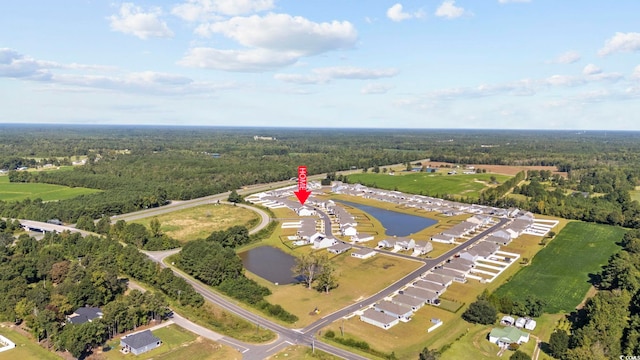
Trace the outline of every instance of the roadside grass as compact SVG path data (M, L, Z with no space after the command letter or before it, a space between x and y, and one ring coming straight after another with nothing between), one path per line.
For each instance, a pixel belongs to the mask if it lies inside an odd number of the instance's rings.
M198 336L176 325L171 325L156 330L152 333L157 337L162 340L163 344L159 347L143 354L135 356L122 354L119 350L119 338L108 342L110 350L100 354L103 358L111 360L136 358L137 359L150 359L171 360L194 359L220 360L227 359L241 359L242 355L237 351L228 346L223 345Z
M0 360L13 360L17 359L24 360L59 360L64 358L52 352L48 351L40 346L33 340L16 331L11 329L10 327L0 326L0 334L6 337L17 345L15 348L0 353Z
M45 201L51 201L69 199L82 195L86 195L98 192L101 190L77 187L73 188L59 185L36 183L11 183L8 176L0 176L0 200L5 201L20 201L29 198L33 200L39 198Z
M348 175L349 183L357 183L382 189L392 190L396 190L407 193L432 196L448 194L453 196L460 197L478 198L481 191L485 188L495 186L490 183L490 178L494 175L499 183L502 183L512 177L511 176L487 173L483 174L465 174L449 175L441 173L406 173L402 172L392 176L386 174L364 173Z
M322 351L316 349L315 352L310 348L306 346L296 345L294 346L290 346L284 349L278 353L266 359L271 360L279 359L296 360L315 359L322 360L336 360L343 359Z
M610 257L621 248L618 244L625 232L624 228L575 221L569 223L532 261L530 265L521 271L497 290L496 294L500 296L507 296L514 300L523 300L528 296L538 297L547 301L546 311L550 313L570 312L581 302L591 285L589 281L589 274L597 273Z
M302 284L276 285L247 271L247 276L270 289L272 294L266 297L269 302L280 305L289 312L298 316L299 320L290 326L297 328L301 328L312 323L322 317L370 296L387 287L405 275L420 267L422 263L380 254L364 260L351 257L349 253L329 257L336 268L339 286L328 293L320 292L314 289L308 289ZM311 313L316 307L320 310L320 314ZM324 248L321 252L327 252Z
M142 224L148 228L150 223L153 218L157 218L161 225L161 231L171 237L183 242L207 237L214 231L220 231L236 225L243 225L249 228L258 224L260 218L254 211L242 207L225 204L208 204L172 212L148 218L132 221L133 222Z

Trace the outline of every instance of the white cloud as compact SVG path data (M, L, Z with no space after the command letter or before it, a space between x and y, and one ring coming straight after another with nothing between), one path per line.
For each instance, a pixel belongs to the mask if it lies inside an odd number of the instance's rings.
M264 49L236 50L221 50L212 48L201 47L190 49L185 56L177 64L188 67L215 69L228 71L247 72L259 72L277 69L295 63L298 59L300 55L297 53L291 53L275 51Z
M553 75L544 80L545 84L553 86L575 86L584 83L583 78L566 75Z
M440 6L436 9L435 15L439 17L444 17L448 19L452 19L457 18L465 14L465 10L461 7L455 6L455 0L444 0Z
M281 81L298 84L320 84L329 82L336 79L368 80L392 77L398 74L398 70L393 68L383 69L368 69L353 67L328 67L324 68L313 69L311 75L293 74L275 74L274 78Z
M142 8L134 5L133 3L123 3L120 8L118 14L109 17L110 25L112 30L127 34L131 34L141 39L147 39L152 37L161 38L166 38L173 37L173 32L170 30L165 22L158 18L163 14L160 8L155 7L151 8L148 12L144 12Z
M625 33L617 32L614 36L607 40L606 41L604 47L598 51L598 55L605 56L617 52L631 52L640 50L640 33L633 32Z
M220 33L244 46L268 49L276 51L292 51L306 56L317 54L331 50L349 48L353 47L357 39L357 33L354 26L348 21L336 21L319 23L313 22L303 17L270 13L265 16L235 17L226 21L209 24L200 27L198 31L203 35L208 35L212 33Z
M147 94L168 95L187 94L210 93L218 90L233 87L228 84L216 84L208 82L196 81L186 76L149 71L126 73L122 74L115 67L71 63L73 64L63 64L51 61L38 60L11 49L3 48L0 52L0 77L36 81L53 86L55 90L60 90L59 86L67 87L64 91L74 91L80 88L84 89L88 88L128 92L138 92Z
M531 1L532 0L498 0L498 2L502 4L511 3L527 3Z
M326 77L334 79L374 79L392 77L398 74L398 70L393 68L385 69L366 69L354 67L328 67L324 68L314 69L313 72Z
M181 4L174 6L172 10L172 14L190 22L203 21L217 19L221 16L233 16L250 14L270 10L274 8L274 0L188 0Z
M576 62L580 60L581 56L578 52L574 51L568 51L562 54L561 54L553 60L552 59L551 63L566 64L571 64Z
M361 89L361 93L366 95L373 94L384 94L386 93L394 87L392 86L383 84L375 83L371 83L373 84L368 84L366 85Z
M583 74L588 75L593 75L602 73L602 69L597 66L593 64L589 64L585 66L583 70Z
M640 79L640 65L637 65L634 69L632 75L630 76L634 79Z
M233 49L197 48L191 49L185 57L179 63L186 66L209 68L234 71L265 71L293 64L301 57L316 55L333 50L353 48L357 39L357 33L354 26L348 21L337 21L317 23L302 17L271 13L264 16L236 17L224 21L200 25L196 32L204 36L208 36L215 33L221 34L245 47L245 49Z
M424 12L421 10L411 13L403 11L403 5L399 3L396 3L388 9L386 13L387 17L393 21L398 22L409 19L416 18L421 18L425 16Z

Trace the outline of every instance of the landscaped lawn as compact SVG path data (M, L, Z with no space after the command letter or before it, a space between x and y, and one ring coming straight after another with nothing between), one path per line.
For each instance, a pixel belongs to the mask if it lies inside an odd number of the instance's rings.
M63 200L76 197L76 196L95 193L101 190L77 187L74 188L58 185L35 183L11 183L8 176L0 176L0 200L5 201L20 201L28 198L33 199L39 198L45 201Z
M40 346L30 339L18 332L6 327L0 327L0 334L6 337L15 343L17 346L13 349L2 352L0 352L0 360L13 360L17 359L22 360L58 360L62 359L61 357L52 352L50 352Z
M171 237L183 242L207 237L214 231L224 230L235 225L243 225L249 228L258 224L259 216L253 211L242 207L223 204L208 204L155 216L160 221L161 227L161 231ZM146 218L133 221L149 227L149 223L154 218Z
M312 349L306 346L297 345L293 345L288 347L276 354L268 358L268 360L283 359L294 360L316 359L321 360L337 360L341 358L316 349L314 352Z
M397 173L393 176L386 174L361 173L349 175L348 178L350 183L360 183L364 185L382 189L395 190L407 193L428 195L432 196L448 194L454 196L478 198L481 191L485 188L490 186L490 177L495 176L498 182L502 183L510 178L510 176L495 174L465 174L449 175L441 173L429 174L431 173Z
M546 311L552 313L572 311L583 299L591 285L589 281L589 275L600 271L602 265L606 264L610 256L621 248L616 243L621 240L625 232L624 228L589 223L575 222L570 222L551 242L534 257L530 265L524 268L505 284L498 289L496 294L500 296L508 296L514 300L521 300L530 295L547 301Z
M176 325L169 325L169 326L153 331L154 335L162 340L163 344L159 347L148 352L136 356L129 354L125 355L119 351L120 347L119 338L108 342L112 349L100 354L103 358L110 359L152 359L171 360L194 359L222 360L225 359L241 359L242 357L240 353L231 348L198 336Z

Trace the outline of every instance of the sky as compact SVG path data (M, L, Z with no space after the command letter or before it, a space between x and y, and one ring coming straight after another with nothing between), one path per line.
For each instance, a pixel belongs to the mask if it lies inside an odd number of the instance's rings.
M0 123L131 124L161 125L382 128L420 128L640 130L640 1L634 0L408 0L400 2L377 0L167 0L123 2L87 0L23 0L0 2Z

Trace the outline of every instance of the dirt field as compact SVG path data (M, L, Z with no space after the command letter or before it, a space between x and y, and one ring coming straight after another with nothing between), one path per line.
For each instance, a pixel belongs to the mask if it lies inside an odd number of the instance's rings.
M500 174L509 175L514 175L523 170L550 170L554 174L559 174L566 178L568 173L564 172L558 172L556 166L519 166L497 165L473 164L468 165L477 168L485 169L489 172ZM429 161L431 162L423 163L433 167L439 167L442 165L447 165L454 166L455 164L441 162Z

